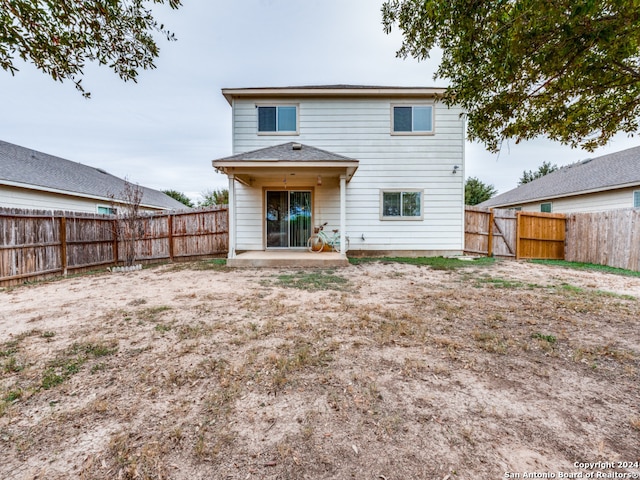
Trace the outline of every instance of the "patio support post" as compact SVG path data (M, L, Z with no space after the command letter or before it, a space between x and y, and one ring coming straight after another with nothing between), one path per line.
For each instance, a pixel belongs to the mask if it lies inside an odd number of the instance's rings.
M232 259L236 257L236 211L235 178L234 174L228 174L229 184L229 191L228 222L228 229L229 233L228 238L229 245L228 246L228 258Z
M346 257L345 245L346 243L346 179L346 175L342 174L340 177L340 243L340 253L342 257Z

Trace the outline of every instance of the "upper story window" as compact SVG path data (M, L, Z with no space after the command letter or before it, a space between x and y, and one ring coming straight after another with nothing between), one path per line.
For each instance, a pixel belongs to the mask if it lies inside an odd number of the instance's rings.
M261 105L257 106L258 114L258 134L298 134L298 105Z
M392 134L420 134L422 135L433 134L433 105L392 105Z

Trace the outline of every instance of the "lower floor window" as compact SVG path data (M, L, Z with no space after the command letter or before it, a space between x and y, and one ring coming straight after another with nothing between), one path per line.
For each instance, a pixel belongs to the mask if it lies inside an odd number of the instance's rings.
M97 213L99 214L112 215L116 214L116 209L112 207L101 206L97 206Z
M636 190L638 191L634 191L634 208L640 208L640 190Z
M546 202L548 203L541 203L540 206L540 212L545 213L551 213L552 211L552 203L550 202Z
M398 219L421 220L423 216L422 209L422 190L385 190L381 192L381 219Z

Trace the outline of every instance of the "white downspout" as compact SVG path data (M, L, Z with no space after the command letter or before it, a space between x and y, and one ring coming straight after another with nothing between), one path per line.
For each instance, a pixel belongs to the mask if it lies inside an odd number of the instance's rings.
M340 244L340 250L341 257L346 258L346 252L345 248L346 244L346 181L346 175L342 174L340 177Z
M236 203L235 180L234 174L228 174L229 184L229 196L228 219L229 240L228 253L228 258L232 259L236 257Z

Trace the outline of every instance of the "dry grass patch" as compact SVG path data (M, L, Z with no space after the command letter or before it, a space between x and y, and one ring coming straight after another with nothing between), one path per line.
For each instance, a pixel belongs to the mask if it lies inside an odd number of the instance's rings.
M101 298L85 295L87 277L41 285L0 293L0 326L7 340L0 345L0 446L5 454L0 477L64 479L170 479L435 478L499 478L506 471L564 471L577 459L633 458L640 440L636 387L640 379L640 305L627 287L640 288L640 279L625 279L622 285L605 274L586 273L583 280L555 267L496 262L482 266L444 262L432 266L407 263L367 262L341 270L291 271L229 270L217 263L171 266L144 270L117 279L101 277ZM56 308L56 304L84 306L81 310L67 307L60 323L40 319L33 330L34 309Z

